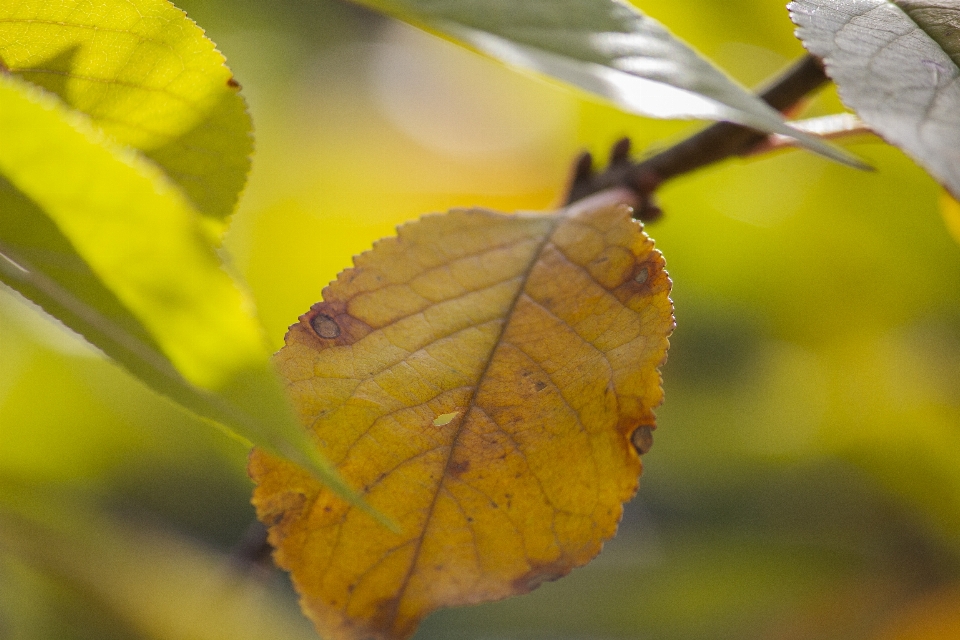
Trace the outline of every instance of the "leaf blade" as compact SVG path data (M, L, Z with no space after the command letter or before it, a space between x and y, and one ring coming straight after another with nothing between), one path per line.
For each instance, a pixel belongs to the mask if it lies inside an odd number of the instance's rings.
M110 143L47 96L10 77L0 78L3 102L0 130L5 143L0 151L0 169L11 183L49 215L106 284L128 308L142 309L140 320L153 334L166 333L163 347L179 371L200 386L216 385L220 369L228 370L261 357L259 330L249 314L221 314L219 308L234 309L246 304L219 265L209 235L205 233L188 202L158 172L134 154ZM217 328L224 341L190 334L196 326L195 313L202 324ZM166 257L167 263L143 260L148 256ZM236 344L229 353L218 353L225 344ZM177 281L196 290L177 289ZM183 283L185 273L195 281ZM199 294L205 290L212 298Z
M960 87L957 80L960 75L960 11L952 1L937 0L920 3L912 0L859 0L852 2L833 0L798 0L789 4L791 17L798 27L797 34L809 51L824 60L828 75L837 83L841 97L874 131L909 154L956 196L960 193Z
M602 98L631 113L658 118L725 120L771 133L777 133L798 139L804 147L845 164L861 166L857 160L842 150L788 126L778 112L713 65L660 24L628 3L617 0L535 0L518 3L505 0L473 0L467 3L450 0L356 0L365 5L441 34L447 34L508 65L551 76Z
M341 639L409 637L422 617L435 608L491 600L526 591L589 561L616 529L622 502L634 494L641 465L632 435L647 436L654 422L652 410L662 398L657 369L664 357L673 321L663 260L623 206L596 206L596 201L553 215L506 215L480 210L456 211L403 226L398 237L380 242L324 291L324 299L293 325L276 360L303 422L315 434L324 454L372 506L400 524L400 532L383 532L292 466L255 450L248 469L258 485L253 499L261 520L269 525L278 563L291 571L304 606L323 636ZM501 532L517 529L519 539Z
M218 231L222 231L227 217L233 212L250 168L252 124L244 101L224 59L200 28L167 0L110 0L97 3L78 3L65 0L0 1L0 60L11 72L58 95L70 107L88 115L93 123L120 144L135 147L155 162L181 188Z
M250 441L300 461L347 496L352 495L329 465L318 457L295 422L268 361L268 352L251 304L221 266L214 251L215 239L189 201L158 169L132 150L120 147L53 96L13 75L0 74L0 204L4 207L0 228L0 280L32 299L101 348L145 382L200 415L220 423Z

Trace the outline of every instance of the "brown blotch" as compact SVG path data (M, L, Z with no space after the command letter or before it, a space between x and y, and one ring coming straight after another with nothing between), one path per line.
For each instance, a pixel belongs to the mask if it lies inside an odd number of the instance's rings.
M461 461L452 462L449 467L449 474L454 477L458 478L468 471L470 467L470 460L463 460Z
M535 386L536 391L541 391L546 388L547 385L545 383L541 381L537 381L534 386Z
M231 76L227 81L226 85L232 88L239 89L240 89L241 85L236 81L234 77Z
M545 582L556 580L568 574L571 568L563 559L559 559L551 563L539 566L534 566L525 574L513 580L512 585L515 593L520 594L529 592L535 589Z
M400 632L407 629L411 626L415 627L419 620L408 621L404 629L397 629L396 627L399 608L399 597L381 599L374 605L375 613L372 617L367 629L371 630L386 631L393 631L396 637L407 637ZM375 640L379 637L385 637L381 634L367 636L371 640Z
M634 265L633 269L625 274L626 278L622 284L610 291L619 301L627 306L633 305L638 297L644 298L663 290L665 285L668 290L670 282L664 270L664 263L661 255L655 249L646 258Z
M643 425L635 429L631 435L631 442L639 455L644 455L653 447L653 432L654 427L650 425Z
M341 331L340 327L335 320L328 315L324 314L318 314L310 320L310 325L319 337L326 339L334 339L341 335Z
M299 519L307 503L307 496L299 492L284 492L270 497L268 501L259 507L259 520L269 527L276 527Z
M350 315L345 311L346 303L335 300L330 302L322 301L312 305L310 309L298 318L298 322L291 326L285 338L285 344L302 343L317 349L323 349L338 345L348 345L356 342L373 331L372 327Z

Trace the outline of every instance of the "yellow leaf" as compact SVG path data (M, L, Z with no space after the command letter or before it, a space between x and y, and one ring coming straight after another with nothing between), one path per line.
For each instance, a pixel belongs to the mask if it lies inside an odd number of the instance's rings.
M945 223L949 232L956 242L960 244L960 202L954 199L945 189L941 195L940 204L941 212Z
M324 291L323 299L290 328L276 362L303 423L313 434L321 452L376 510L400 525L390 532L289 462L255 449L248 469L258 485L253 498L260 519L269 526L278 564L291 571L304 609L323 637L340 639L409 638L425 615L440 607L477 603L522 593L588 562L615 533L624 502L635 493L641 464L638 452L649 448L655 408L662 400L659 372L673 325L670 285L661 257L626 207L607 197L549 214L506 215L483 210L457 210L400 227L398 237L381 241Z
M157 164L172 181L179 186L216 234L222 233L246 181L253 145L250 134L252 126L245 102L222 55L192 20L167 0L0 0L0 63L16 75L59 96L66 106L86 114L94 125L119 144L136 148Z

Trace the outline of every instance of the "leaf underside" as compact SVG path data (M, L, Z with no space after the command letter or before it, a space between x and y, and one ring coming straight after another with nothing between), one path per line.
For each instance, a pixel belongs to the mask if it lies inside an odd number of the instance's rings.
M784 124L782 115L636 7L620 0L446 0L355 0L360 3L464 43L511 66L551 76L609 101L625 111L649 117L730 121L770 133L777 133L797 139L802 146L838 161L857 167L863 164L842 150Z
M615 532L624 502L634 494L654 420L652 409L662 401L659 371L674 323L663 259L624 205L575 205L558 213L505 215L483 210L458 210L400 227L398 237L379 242L324 291L324 298L290 328L276 362L301 419L322 452L373 507L400 525L393 533L341 500L290 463L255 449L248 468L257 485L253 498L260 519L268 525L277 563L291 571L305 611L323 637L354 640L408 638L424 616L437 608L493 600L528 591L589 561Z
M855 0L797 0L789 5L792 19L798 26L797 34L809 51L824 60L828 75L837 83L842 100L880 135L906 152L943 184L955 197L960 196L960 5L954 0Z

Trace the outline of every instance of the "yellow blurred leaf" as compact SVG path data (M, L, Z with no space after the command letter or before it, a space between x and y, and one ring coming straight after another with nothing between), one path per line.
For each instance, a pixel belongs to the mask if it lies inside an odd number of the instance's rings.
M956 201L945 189L941 196L940 207L943 218L949 232L958 244L960 244L960 202Z
M4 550L0 570L9 569L11 562L32 570L24 576L22 571L2 571L4 589L0 591L0 607L12 597L15 604L11 620L4 619L3 632L12 631L14 637L48 638L45 624L38 629L28 620L19 620L24 612L15 599L29 573L40 574L60 587L45 595L49 602L33 602L34 607L47 606L52 614L69 595L90 610L90 626L125 629L131 637L159 640L251 640L267 638L306 640L313 635L295 607L288 607L282 593L238 564L236 559L169 531L128 523L73 497L70 501L43 492L19 490L0 478L0 542Z
M312 432L321 452L376 510L400 525L398 532L385 529L291 463L255 449L250 462L258 517L269 526L278 564L291 571L304 608L324 637L337 639L408 638L423 617L439 607L476 603L524 593L589 561L616 531L624 501L633 496L655 422L652 410L662 399L658 367L665 357L673 321L668 278L660 255L626 206L607 196L554 213L506 215L477 209L430 216L400 228L398 237L381 241L324 291L323 299L293 325L276 360L303 424Z

